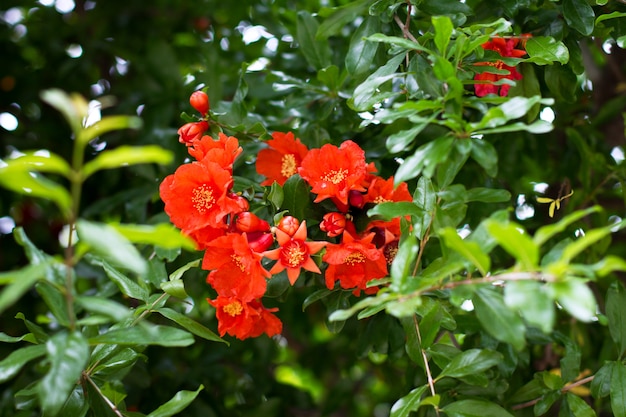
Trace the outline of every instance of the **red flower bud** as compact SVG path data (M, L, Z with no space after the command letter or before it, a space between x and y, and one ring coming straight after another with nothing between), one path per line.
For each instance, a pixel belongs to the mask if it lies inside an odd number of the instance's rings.
M292 216L284 216L280 221L277 228L284 232L290 236L294 235L300 225L300 221L296 218Z
M236 229L241 232L270 232L270 226L268 222L260 218L253 213L246 211L245 212L239 213L236 219Z
M325 232L326 232L329 237L335 237L342 234L344 232L346 225L346 218L344 214L337 212L332 212L324 215L322 222L320 224L320 229Z
M234 193L230 193L229 192L228 197L236 202L240 209L240 210L234 214L238 213L245 212L249 210L249 203L247 199L238 194Z
M272 245L274 241L274 237L271 233L259 232L254 232L248 233L246 235L250 249L257 253L261 253L266 251Z
M202 114L202 116L206 116L208 112L209 108L209 99L206 93L202 91L196 91L190 95L189 101L192 107Z
M349 194L349 196L348 200L350 205L354 207L361 208L365 205L365 200L364 195L360 192L355 190L351 190Z
M188 123L179 128L178 132L179 136L179 142L189 145L195 140L199 140L207 129L209 128L208 122L204 121L194 122Z

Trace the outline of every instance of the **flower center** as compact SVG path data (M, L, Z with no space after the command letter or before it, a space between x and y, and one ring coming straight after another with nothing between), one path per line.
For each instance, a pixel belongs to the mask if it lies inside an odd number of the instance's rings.
M282 247L281 254L281 262L286 266L290 268L296 268L300 266L304 263L307 258L308 254L308 248L303 241L299 240L291 240Z
M193 206L200 214L204 214L206 212L211 209L215 202L215 198L213 194L213 189L207 184L203 184L193 189L191 198Z
M354 252L350 254L344 259L344 264L346 264L350 266L353 266L357 264L365 262L365 257L362 253L358 252Z
M381 196L377 196L374 200L374 203L378 204L386 202L387 202L391 201Z
M297 165L295 156L292 154L284 154L281 161L282 162L281 169L281 175L288 178L294 175L297 171Z
M323 176L321 178L323 181L330 182L336 185L340 183L342 181L347 177L348 172L345 168L340 170L332 170L328 172Z
M238 315L243 311L243 307L240 302L236 301L233 301L233 302L223 307L223 311L233 317L237 316Z
M231 254L231 259L235 265L236 266L243 272L245 272L245 266L242 261L242 258L239 256L235 254Z

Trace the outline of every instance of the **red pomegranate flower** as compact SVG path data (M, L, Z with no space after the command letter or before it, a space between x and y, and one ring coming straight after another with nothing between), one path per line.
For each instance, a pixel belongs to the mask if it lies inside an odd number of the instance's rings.
M219 295L216 300L208 300L209 303L216 308L216 316L218 320L218 331L221 337L228 333L230 335L242 340L252 337L257 337L264 333L270 337L280 333L282 330L282 322L275 316L271 313L279 310L275 308L268 309L263 306L260 301L256 300L246 301L233 297L228 297Z
M372 180L367 190L367 193L364 198L365 204L370 203L378 204L380 203L387 202L412 201L413 199L408 190L408 185L404 182L400 183L397 187L394 187L394 180L393 176L386 180L376 176Z
M290 283L293 285L299 276L302 269L317 273L322 273L317 265L313 260L310 255L315 254L321 250L328 242L320 242L306 241L307 237L306 221L304 219L300 224L296 232L291 236L287 233L277 228L275 230L277 240L280 247L264 253L265 257L277 261L270 271L270 274L276 274L286 269Z
M205 160L209 160L218 164L231 172L236 157L244 151L240 146L237 138L220 133L218 140L214 140L211 136L204 136L192 141L189 145L188 150L189 154L199 161Z
M495 74L487 70L476 75L473 80L484 82L475 84L475 93L477 97L482 97L488 94L498 94L501 96L506 96L510 88L509 84L496 85L495 83L503 79L518 80L522 79L522 75L517 71L515 67L510 66L501 61L494 62L484 62L475 64L482 66L492 66L499 70L505 70L509 72L508 74ZM520 37L504 38L500 37L496 37L481 46L487 50L492 50L504 57L510 57L519 58L526 55L526 51L522 49L514 49L521 42L523 47L525 40L531 35L523 35Z
M275 180L281 187L286 181L290 177L297 173L298 168L308 152L308 148L297 138L290 132L287 133L275 132L271 135L273 139L267 141L269 148L261 150L258 154L256 165L256 171L267 178L260 184L263 186L272 185Z
M366 289L367 282L373 279L380 278L387 276L387 265L385 257L381 250L377 248L372 242L375 235L373 232L361 239L356 239L346 232L340 244L329 244L323 257L323 261L329 264L325 274L326 286L330 289L334 288L335 282L339 280L341 288L348 289Z
M341 205L340 209L347 209L350 190L366 191L362 184L368 172L368 166L365 161L365 152L354 142L349 140L342 143L340 148L328 143L320 148L311 150L304 159L298 171L301 177L311 185L313 193L317 194L315 202L330 198Z

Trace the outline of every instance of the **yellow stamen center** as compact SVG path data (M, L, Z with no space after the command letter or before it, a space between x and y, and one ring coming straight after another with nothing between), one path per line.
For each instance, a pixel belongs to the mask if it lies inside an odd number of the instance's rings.
M233 302L223 307L223 311L233 317L237 316L238 315L243 311L243 307L240 302L236 301L233 301Z
M233 254L231 256L232 262L243 272L245 272L245 266L242 261L242 259L240 256Z
M282 162L281 169L281 175L288 178L294 175L297 171L297 165L295 156L292 154L284 154L281 161Z
M323 176L321 178L323 181L330 182L336 185L340 183L342 181L347 177L348 172L345 168L341 170L332 170L328 172Z
M192 198L191 198L193 206L200 214L204 214L207 211L211 209L215 202L215 198L213 194L213 190L210 186L206 184L202 184L194 189L192 192Z
M350 266L353 266L357 264L365 262L366 258L365 257L362 253L358 252L354 252L350 254L344 259L344 264L346 264Z
M387 202L391 201L381 196L377 196L374 200L374 203L378 204L386 202Z
M284 265L291 268L296 268L302 265L307 258L308 251L306 245L301 241L297 241L292 240L284 246L281 252L281 260Z

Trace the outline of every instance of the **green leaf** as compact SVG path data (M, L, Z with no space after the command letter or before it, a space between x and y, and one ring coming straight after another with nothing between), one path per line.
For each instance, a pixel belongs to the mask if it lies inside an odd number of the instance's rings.
M136 273L140 275L145 273L148 268L146 261L132 244L112 226L102 223L97 223L84 220L78 220L76 225L79 241L90 246L93 252L112 264L113 266L122 268Z
M555 297L559 304L575 318L584 322L591 322L596 316L597 304L593 293L583 280L575 278L571 278L567 280L550 284L554 291Z
M596 417L595 411L580 397L576 395L571 393L566 393L566 399L568 404L571 411L575 417Z
M128 240L136 244L147 244L169 249L176 248L183 248L189 251L195 251L196 247L194 241L180 232L180 231L172 225L167 223L162 223L154 225L122 224L111 224L112 227Z
M401 292L407 277L410 277L418 252L419 248L416 237L412 234L408 234L402 241L391 265L390 272L393 286Z
M172 296L183 300L189 297L185 289L184 282L180 279L176 280L161 282L159 286L166 293Z
M564 248L560 262L568 263L590 246L597 243L600 240L611 234L614 230L622 228L626 223L624 220L620 224L586 231L584 235L573 241Z
M443 240L446 246L453 250L467 260L480 271L481 275L484 276L490 271L491 261L488 255L484 253L478 243L465 241L460 237L455 229L449 228L439 229L437 233Z
M472 138L471 157L484 169L489 176L493 177L497 174L498 162L498 156L495 149L491 143L483 139Z
M431 20L434 27L435 35L435 39L434 37L435 44L443 57L448 57L447 51L452 35L454 29L452 22L450 18L446 16L433 16Z
M596 25L601 22L605 20L616 18L626 17L626 13L624 12L620 12L616 11L611 13L602 14L596 18L595 23Z
M420 218L425 214L415 203L411 202L402 201L400 202L384 202L376 205L367 212L368 216L379 216L386 220L391 220L395 218L407 216L412 216L416 218Z
M355 88L353 95L348 101L348 105L355 111L366 111L376 104L389 97L400 94L399 92L379 91L379 87L390 80L398 76L396 72L399 66L402 62L404 58L404 54L398 54L390 59L387 63L379 68L373 73L362 83ZM369 36L368 40L372 39Z
M123 274L104 260L100 260L95 258L91 258L90 261L92 264L99 265L103 268L108 277L116 284L121 292L128 297L144 301L148 301L149 293L146 288L142 287L134 281Z
M320 25L316 35L317 38L324 40L331 36L337 35L343 30L346 25L353 22L365 12L369 6L369 0L358 0L356 1L350 2L340 7L335 7L331 9L323 8L319 14L323 16L327 16ZM375 19L379 21L381 19Z
M586 0L563 0L562 7L564 17L567 24L585 36L590 36L594 28L595 15L593 9Z
M46 270L48 266L45 262L33 265L30 265L18 270L0 274L0 283L7 285L0 294L0 314L15 303L19 301L22 296L39 280L44 278Z
M36 290L45 302L46 305L51 313L60 325L67 327L70 325L70 318L68 312L67 300L61 292L59 288L47 281L41 281L35 285Z
M139 147L123 146L110 150L102 151L95 158L84 165L83 170L83 178L85 179L100 170L107 169L112 169L131 165L147 163L155 163L163 165L171 163L173 156L172 152L155 145L150 145Z
M457 14L468 15L472 15L473 13L472 9L464 3L454 0L439 0L435 2L429 1L420 2L418 8L418 9L430 15L453 15Z
M68 178L71 176L71 168L67 162L60 156L47 150L40 150L36 151L27 151L14 158L5 160L10 170L18 170L44 172L58 174Z
M486 349L469 349L454 357L442 371L436 379L439 380L444 377L449 377L458 378L470 375L481 373L494 366L497 366L503 359L502 353Z
M442 407L442 410L450 417L513 417L513 415L508 412L497 404L483 400L466 399L464 400L456 401L446 406Z
M595 374L593 379L590 385L590 389L593 397L597 399L603 398L609 396L611 387L612 374L614 367L618 366L617 362L610 361L605 363Z
M103 117L98 121L91 125L81 130L77 136L79 144L85 144L99 136L111 131L126 129L128 128L133 129L137 129L141 128L143 124L142 119L136 116L114 115L116 116L107 116ZM126 148L126 146L122 146L122 148ZM115 152L113 151L105 151L108 152Z
M6 165L0 168L0 185L19 194L42 198L52 201L57 205L64 217L69 218L71 210L72 201L69 192L62 186L57 183L52 181L37 173L26 170L21 167L16 168L10 165Z
M431 223L436 207L437 196L434 189L432 182L429 177L421 176L418 181L417 186L413 195L413 201L419 209L423 210L423 215L418 217L416 222L414 222L414 233L421 241L426 233Z
M601 206L593 206L586 209L573 212L564 217L556 223L543 226L536 231L533 240L536 245L540 246L547 242L550 238L563 231L569 226L584 217L592 213L601 211Z
M406 395L395 402L392 407L390 417L409 417L412 411L417 411L421 403L421 398L428 388L428 385L423 385L423 386L416 388L412 390Z
M520 226L513 223L501 223L490 219L485 222L485 226L488 231L503 249L504 249L519 262L524 269L529 270L533 270L537 267L539 255L539 251L537 246L526 233L522 231Z
M196 391L189 391L183 390L176 393L174 397L164 404L159 407L146 417L170 417L176 415L185 409L197 396L205 387L201 384Z
M222 339L213 332L201 324L186 316L176 311L169 308L161 307L157 312L181 326L195 335L210 341L214 341L228 343Z
M371 16L366 18L355 32L351 39L348 51L345 60L346 70L355 77L367 72L372 65L372 63L378 49L378 43L372 42L365 39L368 36L380 31L380 19Z
M38 397L45 415L56 415L68 398L76 385L89 358L89 346L82 333L75 331L70 333L66 332L57 333L46 342L47 356L50 362L50 368L47 373L41 380L37 388Z
M511 193L507 190L501 189L497 189L481 187L478 187L467 190L465 202L477 201L479 202L490 203L509 202L511 198Z
M560 102L573 103L576 99L577 95L579 82L577 76L573 71L570 66L560 65L548 65L544 71L544 80L550 91Z
M311 196L310 189L306 182L297 174L296 174L287 179L283 186L284 197L281 209L286 210L293 216L299 219L307 219L307 214L311 208Z
M555 321L555 309L553 295L550 291L550 288L537 281L508 281L504 288L504 302L511 310L518 311L529 324L537 327L547 334L552 331Z
M452 136L443 136L425 144L419 147L413 155L408 157L402 162L395 175L394 180L397 183L418 177L422 173L427 177L432 177L435 169L439 163L443 162L450 150L455 140Z
M173 327L157 325L146 325L142 322L140 325L124 328L113 329L88 339L90 344L99 344L140 345L156 345L168 347L183 347L188 346L194 343L194 338L190 333Z
M199 267L202 259L197 259L189 262L172 273L171 273L169 277L170 281L178 280L181 279L183 274L190 269L193 268Z
M548 65L557 62L563 65L567 64L569 60L569 51L563 42L558 41L551 37L539 36L527 39L525 49L529 56L528 61L541 65Z
M43 328L32 322L27 319L26 318L23 313L20 312L16 314L15 318L22 320L27 328L35 338L37 343L42 343L48 341L48 335L43 329Z
M372 35L367 38L368 41L385 43L407 50L414 50L429 53L433 52L418 43L408 39L400 37L394 36L389 36L381 33L377 33ZM403 59L404 57L403 53L402 55Z
M618 349L618 356L621 357L626 349L626 290L620 282L616 281L610 285L607 293L606 304L606 312L610 334Z
M310 368L304 368L297 365L285 364L278 365L274 371L274 377L276 381L282 384L288 385L310 394L315 403L319 403L323 395L325 387L312 371Z
M318 32L319 26L316 20L308 11L300 10L297 14L296 38L300 46L299 50L302 52L309 65L318 70L327 67L330 63L330 56L331 56L329 44L326 40L320 40L316 38Z
M611 375L610 398L612 412L614 417L626 417L626 366L620 362L615 362L612 371Z
M80 95L76 93L69 94L59 89L49 89L43 91L40 95L42 100L50 105L62 114L70 126L74 134L77 136L82 129L82 121L88 116L89 108L87 101Z
M127 318L132 314L130 309L123 305L115 301L97 296L91 296L81 295L75 299L76 303L84 309L93 313L100 314L108 317L117 322L122 321Z
M5 358L0 361L0 383L3 383L14 377L23 367L25 365L32 360L42 356L46 353L46 349L45 345L34 345L32 346L27 346L10 352Z
M476 291L475 296L472 300L477 317L482 326L490 335L498 340L511 344L516 350L520 351L524 348L525 342L525 327L520 317L509 309L504 302L501 294L491 289L482 288Z

